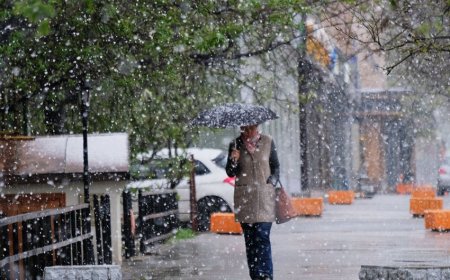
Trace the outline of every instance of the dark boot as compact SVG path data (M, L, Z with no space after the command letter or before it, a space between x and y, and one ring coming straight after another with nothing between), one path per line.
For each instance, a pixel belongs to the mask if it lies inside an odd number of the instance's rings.
M269 276L265 275L261 275L257 277L252 279L253 280L271 280L273 279Z

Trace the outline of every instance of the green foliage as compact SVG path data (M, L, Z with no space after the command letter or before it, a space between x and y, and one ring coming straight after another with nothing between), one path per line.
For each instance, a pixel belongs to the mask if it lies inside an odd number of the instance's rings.
M389 0L389 2L394 9L398 7L397 2L396 0Z
M311 102L317 98L317 93L314 91L310 91L310 92L298 96L299 100L300 103L304 105L311 103Z
M14 4L14 13L17 15L21 15L27 18L30 22L34 23L38 23L44 19L53 17L55 14L55 10L53 4L56 2L51 0L48 4L40 0L23 0L21 1L16 1Z
M56 1L49 1L49 3L46 3L40 0L23 0L15 2L14 7L14 14L23 16L30 22L36 25L36 36L40 37L48 35L50 32L50 18L55 17L55 10L53 5Z
M179 157L174 157L167 160L163 163L167 168L166 178L168 178L170 182L170 186L173 188L178 185L181 179L188 177L192 168L192 164L183 156L177 156Z
M155 150L168 145L187 146L195 135L193 130L187 127L187 122L201 110L218 103L235 99L239 92L238 86L251 77L243 77L239 70L242 39L246 41L245 52L262 54L261 50L268 49L280 38L290 41L299 24L294 21L294 17L310 9L302 0L226 1L123 1L5 0L0 3L0 25L11 26L0 39L0 81L2 88L0 95L0 130L18 130L27 118L31 134L81 133L80 109L82 90L90 90L90 131L95 132L127 131L130 135L132 154L150 149ZM28 117L22 114L24 105L30 108Z
M176 234L175 237L175 239L180 240L193 238L197 235L196 234L192 229L179 229Z
M187 228L180 228L176 231L175 235L167 240L166 243L172 244L176 242L181 240L185 240L195 238L197 234L191 229Z

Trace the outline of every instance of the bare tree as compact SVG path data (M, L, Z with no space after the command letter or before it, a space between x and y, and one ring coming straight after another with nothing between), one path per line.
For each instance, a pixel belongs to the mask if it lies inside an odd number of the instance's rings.
M338 33L338 40L345 41L347 46L352 46L355 52L364 52L368 55L380 54L385 57L386 64L381 66L387 75L392 74L391 82L400 85L405 84L414 86L435 94L449 94L449 82L450 78L448 70L450 58L450 4L446 1L427 1L423 0L405 1L372 1L362 0L346 4L330 5L324 8L322 15L322 19L328 27L333 27Z

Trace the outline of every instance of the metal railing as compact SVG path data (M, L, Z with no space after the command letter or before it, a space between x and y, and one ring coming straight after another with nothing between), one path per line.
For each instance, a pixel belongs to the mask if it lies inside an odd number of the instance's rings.
M133 214L132 199L132 194L128 191L124 191L123 194L123 228L122 226L123 234L124 253L126 260L136 255L135 246L135 222L136 222Z
M58 209L52 209L18 215L0 219L0 279L41 279L45 266L62 265L73 265L94 264L93 243L93 236L91 232L91 225L89 215L89 204L81 204Z
M129 258L135 255L135 241L139 241L140 252L144 254L147 253L149 248L155 243L164 241L174 235L175 231L179 227L178 218L178 209L177 194L175 190L167 189L159 190L145 191L139 190L138 195L138 200L137 237L133 236L132 229L135 222L132 213L132 206L131 195L128 191L123 193L124 219L124 233L125 257Z
M138 195L139 215L139 226L138 231L140 235L140 249L141 253L146 253L149 246L157 242L163 241L174 235L175 231L178 227L178 204L176 196L177 194L175 190L167 189L169 190L162 190L147 192L140 190Z
M166 190L159 190L145 191L139 190L138 195L138 217L136 222L134 219L132 204L132 194L126 190L123 194L123 211L124 215L123 228L125 258L129 258L136 255L135 242L139 242L139 249L144 255L153 244L164 241L173 236L179 225L178 218L178 209L177 194L175 190L168 189ZM133 225L137 224L137 235L133 235Z
M109 195L94 195L93 200L95 220L96 243L97 255L97 262L99 265L106 264L112 264L112 251L111 228L110 199Z

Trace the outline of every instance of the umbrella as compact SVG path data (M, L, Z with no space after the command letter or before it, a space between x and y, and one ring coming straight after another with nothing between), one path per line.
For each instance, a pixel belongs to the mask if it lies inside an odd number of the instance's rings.
M200 113L197 117L192 120L190 124L196 126L204 126L212 128L222 128L254 125L262 123L268 120L276 119L278 118L277 114L270 109L263 106L250 104L232 103L228 103L226 104L220 105L204 111Z

